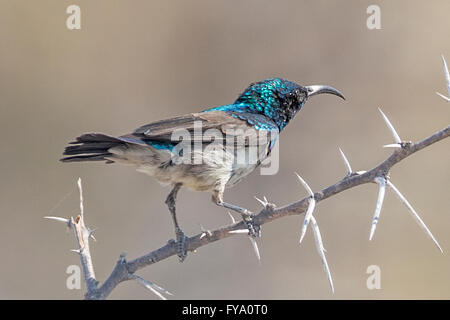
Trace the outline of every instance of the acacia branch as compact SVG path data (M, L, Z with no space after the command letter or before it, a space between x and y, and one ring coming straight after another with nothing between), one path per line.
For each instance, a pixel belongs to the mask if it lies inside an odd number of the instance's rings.
M350 164L341 149L340 151L348 172L344 178L334 184L329 186L302 199L281 207L277 207L266 200L262 201L258 199L263 205L263 209L258 213L253 215L253 222L259 226L287 216L304 214L307 210L312 199L314 204L331 197L346 190L363 184L376 182L380 178L384 179L411 212L416 220L438 247L442 251L439 245L421 219L403 196L387 178L390 171L395 165L411 155L429 146L450 136L450 125L417 143L407 142L400 142L398 147L390 156L375 167L368 171L351 172ZM89 238L95 239L90 229L85 224L81 180L78 178L78 186L80 194L80 213L76 218L44 217L60 222L65 223L68 227L73 229L79 248L73 251L79 254L87 289L85 299L106 299L119 283L129 280L135 280L161 298L170 293L157 285L138 276L134 272L178 254L178 247L174 240L170 240L167 244L142 256L130 261L125 260L125 254L121 254L112 272L100 287L96 279L89 247ZM186 250L192 252L201 247L243 232L248 226L246 221L235 222L234 218L230 215L233 223L211 231L201 228L202 232L186 239ZM318 249L326 267L331 287L333 288L331 277L324 257L323 246L320 239ZM313 216L312 218L315 230L315 236L319 235L318 226ZM257 255L259 255L256 242L252 241ZM399 135L393 133L394 137Z
M83 194L81 180L79 177L77 184L79 190L80 202L80 213L76 218L71 217L68 219L57 217L46 216L45 218L64 223L68 226L66 227L73 229L78 245L78 249L71 250L80 255L80 260L87 289L86 296L92 296L97 290L98 281L96 281L95 274L89 247L89 238L95 239L93 235L94 230L89 229L85 224L84 217L84 213Z
M174 240L170 240L167 244L142 256L130 261L125 260L125 254L121 254L109 277L108 277L100 287L96 279L89 249L89 238L93 238L92 231L85 225L81 182L78 178L78 186L80 193L80 213L76 218L44 217L64 223L73 230L80 249L73 250L79 254L87 289L85 299L106 299L119 283L129 280L135 280L161 298L165 298L162 294L170 294L169 292L155 284L142 278L135 274L139 270L178 254L178 247ZM372 183L381 178L387 179L389 172L395 165L411 155L429 146L450 136L450 125L417 143L407 142L400 142L399 146L390 156L375 167L368 171L350 172L351 168L345 156L341 151L348 173L343 179L309 196L281 207L277 207L266 200L262 201L263 209L258 213L253 215L253 222L260 226L286 216L305 214L312 199L317 203L344 191L367 183ZM232 217L233 223L208 232L202 228L202 232L186 239L186 250L192 252L201 247L237 234L248 228L247 222L243 221L236 222ZM409 208L424 229L440 250L440 246L406 200L392 184L387 180L389 185ZM319 252L323 258L323 246L320 240ZM312 220L317 233L318 227L313 217ZM328 276L332 288L332 279L327 269ZM254 251L258 252L256 247Z
M398 163L413 154L429 146L450 136L450 126L447 127L416 143L406 142L402 142L401 148L396 149L388 158L372 169L366 172L360 173L351 173L336 183L313 194L316 202L322 201L346 190L367 183L373 183L375 178L388 176L389 171ZM124 281L132 279L135 272L143 268L177 255L177 244L172 240L165 245L140 257L130 261L126 261L124 256L122 255L108 278L97 290L97 294L93 296L87 296L87 298L106 298L117 285ZM254 215L253 220L257 225L262 225L286 216L303 214L307 209L311 197L309 196L302 199L278 208L272 204L268 204L258 213ZM189 251L194 251L199 248L234 235L231 231L246 229L247 225L243 220L208 232L202 232L186 239L186 249Z

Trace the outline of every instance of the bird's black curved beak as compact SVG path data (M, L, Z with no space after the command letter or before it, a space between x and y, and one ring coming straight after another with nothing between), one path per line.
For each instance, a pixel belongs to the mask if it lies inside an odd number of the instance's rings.
M341 92L340 92L336 89L330 86L324 85L313 85L309 86L305 86L305 89L306 87L308 93L308 97L312 97L311 96L325 93L332 94L340 97L345 100L345 98Z

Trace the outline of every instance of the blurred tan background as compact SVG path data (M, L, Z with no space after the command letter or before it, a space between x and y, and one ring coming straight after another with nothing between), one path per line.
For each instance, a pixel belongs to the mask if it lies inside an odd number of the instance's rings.
M70 216L78 213L77 176L84 180L86 218L89 225L100 228L91 247L98 280L104 281L121 252L126 251L129 260L163 245L174 233L164 201L169 191L147 176L127 167L97 163L63 164L58 161L67 142L83 132L96 131L119 135L149 122L232 102L249 83L277 75L302 84L326 83L340 89L348 99L345 103L331 96L313 98L282 134L280 148L280 170L276 176L261 176L257 171L225 195L228 201L256 211L260 207L252 196L265 197L280 206L307 195L293 174L297 171L317 190L337 181L346 173L337 149L341 146L357 171L373 167L392 152L380 147L393 141L376 108L381 106L404 138L416 141L449 124L450 108L434 91L446 92L440 54L450 57L450 2L372 1L117 1L43 0L37 1L1 0L0 5L0 249L0 299L80 299L84 291L66 289L66 267L79 263L78 256L69 250L76 247L72 233L66 233L63 226L41 218L47 215ZM284 218L264 226L260 247L263 264L259 267L249 241L241 235L199 249L181 265L175 257L140 271L139 275L162 286L175 294L174 299L311 299L450 298L450 188L449 141L443 141L415 155L393 168L391 179L408 198L440 242L446 254L441 255L394 196L388 192L374 240L367 241L377 193L376 185L360 186L318 204L317 214L337 292L332 296L310 231L302 245L298 246L301 216ZM178 217L187 235L199 232L199 223L210 229L229 223L227 212L211 203L209 194L182 191L178 200ZM153 295L133 282L125 282L112 293L111 299L155 299ZM81 6L82 29L71 31L66 28L66 9L71 3ZM366 29L366 8L373 2L381 6L381 30ZM369 291L366 287L368 265L381 267L381 289Z

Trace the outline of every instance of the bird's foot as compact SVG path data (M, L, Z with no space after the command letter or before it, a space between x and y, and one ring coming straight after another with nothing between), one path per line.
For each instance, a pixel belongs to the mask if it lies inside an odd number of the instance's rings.
M187 255L186 244L186 240L187 238L181 228L177 227L175 230L176 238L177 254L179 258L179 261L182 262L186 259Z
M252 214L248 215L244 215L243 213L242 217L247 227L249 236L253 237L254 238L261 237L261 226L254 221L253 216Z
M229 209L241 214L243 220L246 224L250 236L254 238L259 237L261 237L261 229L260 225L259 225L254 222L254 214L250 211L247 209L231 204L224 202L222 202L216 203L221 206Z
M224 202L217 202L216 204L220 206L224 207L241 214L244 217L250 217L254 214L252 212L247 209L231 204Z

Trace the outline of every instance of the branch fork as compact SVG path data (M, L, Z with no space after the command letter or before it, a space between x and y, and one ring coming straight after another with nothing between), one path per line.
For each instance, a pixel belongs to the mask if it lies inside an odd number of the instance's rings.
M83 192L81 178L79 178L77 182L80 198L80 213L75 217L66 218L51 216L46 216L45 218L66 224L67 227L73 229L78 245L78 249L72 249L71 251L79 254L84 277L87 289L85 296L86 299L105 299L109 293L104 286L98 287L99 282L96 279L93 265L89 247L89 238L96 240L93 234L96 229L89 229L85 224L84 215ZM120 281L133 279L155 294L161 299L166 299L162 294L173 295L163 288L132 273L127 270L126 265L125 254L122 254L117 262L115 270L120 270L124 273L123 280Z
M386 175L379 175L374 178L374 182L376 182L379 186L378 196L369 237L369 240L372 240L378 223L384 199L385 198L386 186L389 186L395 194L400 200L407 208L410 212L415 220L422 229L427 235L434 243L441 253L443 253L442 249L438 242L420 217L406 199L389 179ZM385 114L384 114L380 108L379 110L396 143L390 145L386 145L383 147L391 146L395 146L409 152L411 151L411 146L414 145L410 142L405 142L401 140L397 132Z

